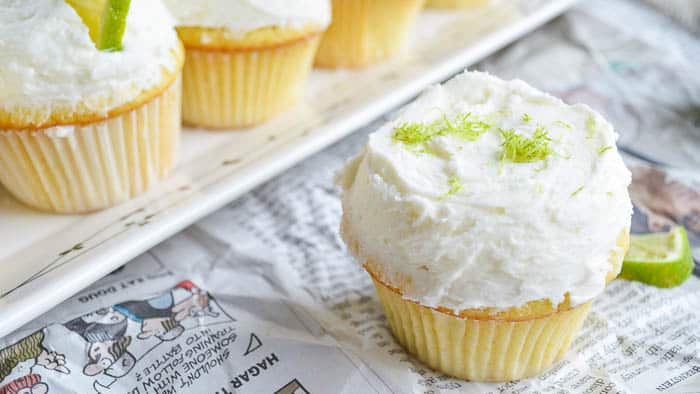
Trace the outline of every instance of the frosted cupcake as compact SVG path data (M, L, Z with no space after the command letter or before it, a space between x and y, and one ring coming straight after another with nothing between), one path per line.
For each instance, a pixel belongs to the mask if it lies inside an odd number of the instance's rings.
M483 73L463 73L442 86L433 87L404 109L400 116L371 135L363 153L349 163L340 178L344 190L342 234L348 246L373 279L392 330L399 342L424 363L451 376L477 381L506 381L540 374L563 356L587 313L590 303L619 272L627 245L632 207L626 190L631 178L617 151L613 127L584 104L570 106L519 81L503 81Z
M332 0L332 23L323 37L316 56L315 65L322 67L362 67L385 60L398 52L405 46L405 42L419 12L423 6L424 0Z
M178 31L187 51L184 73L183 120L189 124L211 128L235 128L255 125L290 107L302 94L303 86L312 67L313 60L321 34L326 29L331 17L329 0L300 0L292 3L280 0L166 0L167 5L178 20Z
M483 6L487 4L490 0L427 0L426 7L431 8L443 8L447 9L466 8L474 8Z
M166 9L158 0L132 0L121 42L123 48L112 48L108 51L98 50L85 23L74 9L62 0L5 1L0 6L0 132L0 182L17 198L30 206L52 212L73 213L93 211L117 204L145 191L173 167L180 133L180 75L184 53Z

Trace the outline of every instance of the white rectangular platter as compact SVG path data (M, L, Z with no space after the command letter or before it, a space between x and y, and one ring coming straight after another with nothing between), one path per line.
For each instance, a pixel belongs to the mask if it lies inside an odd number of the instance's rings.
M426 11L420 17L411 40L412 46L402 55L386 63L362 70L314 70L308 84L306 97L299 105L262 126L242 131L220 132L186 129L183 136L179 166L170 176L148 194L115 208L94 214L77 216L51 215L33 211L14 201L4 190L0 189L0 337L14 330L158 243L294 164L334 142L414 96L427 85L443 80L459 70L480 60L558 15L571 6L575 0L502 0L475 11L448 12Z

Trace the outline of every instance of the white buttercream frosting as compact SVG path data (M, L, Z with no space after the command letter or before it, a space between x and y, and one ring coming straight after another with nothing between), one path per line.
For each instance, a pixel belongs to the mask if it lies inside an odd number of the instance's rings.
M0 4L0 93L0 107L9 110L33 108L71 108L79 103L92 111L105 111L129 102L143 92L161 84L164 77L164 68L170 71L176 70L177 61L172 52L178 45L177 35L173 28L174 21L160 0L132 0L123 41L123 51L107 52L97 50L90 38L88 30L76 12L63 0L3 0Z
M260 28L275 26L293 28L301 28L311 24L324 28L330 23L331 13L329 0L297 0L293 1L279 0L165 0L166 4L178 21L178 25L194 27L223 27L234 33L242 33Z
M431 307L441 306L457 310L486 307L507 308L542 299L558 304L568 292L574 305L590 300L604 289L606 275L611 269L609 257L621 232L629 228L632 208L627 190L631 177L615 146L617 136L610 124L586 105L569 105L520 81L502 81L487 74L466 72L440 86L432 87L404 109L397 118L371 135L364 151L349 163L338 179L344 188L343 201L346 238L358 246L358 257L362 262L371 261L384 281L402 289L404 297ZM492 127L474 141L448 134L434 137L420 150L393 139L394 127L409 122L424 122L465 113L486 120ZM555 151L544 160L522 163L501 160L503 138L499 127L530 138L538 127L543 127L551 138L550 147Z

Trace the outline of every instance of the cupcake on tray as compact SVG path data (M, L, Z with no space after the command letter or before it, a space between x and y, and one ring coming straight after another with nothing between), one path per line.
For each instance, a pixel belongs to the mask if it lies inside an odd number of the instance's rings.
M505 381L537 375L562 358L594 299L619 272L628 241L632 208L627 189L631 177L615 147L616 136L611 125L586 105L568 105L519 81L502 81L487 74L467 72L440 86L431 88L403 110L400 116L371 135L363 153L349 163L339 179L344 189L342 234L348 246L372 277L395 338L410 352L433 368L453 376L474 381Z
M302 95L304 84L311 69L320 37L330 22L331 14L329 0L302 0L291 2L276 0L166 0L167 5L178 20L178 32L185 45L187 53L183 81L183 119L186 124L211 128L233 128L257 125L289 107Z
M51 212L76 213L98 210L117 204L145 191L173 167L180 133L180 74L184 57L184 52L167 11L159 0L138 0L127 0L93 1L35 0L29 1L11 0L0 4L0 156L0 182L18 199L33 207Z
M405 46L406 40L418 14L423 6L425 0L332 0L332 22L327 32L323 35L315 61L316 65L322 67L364 67L387 59L397 53Z

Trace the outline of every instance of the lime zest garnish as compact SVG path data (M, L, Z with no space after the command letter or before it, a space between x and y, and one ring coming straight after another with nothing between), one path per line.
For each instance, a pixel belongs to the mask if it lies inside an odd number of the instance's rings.
M506 161L517 163L524 163L545 160L553 151L548 144L552 141L544 127L538 126L535 131L532 137L528 137L518 134L512 129L509 130L499 129L503 138L502 146L503 150L500 156L500 160L502 163Z
M457 193L461 190L462 186L461 180L456 177L452 177L448 180L448 184L449 188L447 192L439 197L440 200L443 200L448 197Z
M404 123L394 127L393 132L392 139L411 147L418 148L417 153L428 153L424 145L434 137L446 135L452 135L456 137L470 141L475 141L492 126L470 112L465 114L460 114L451 118L445 115L438 119L429 123L417 122Z
M65 0L76 12L88 28L90 37L97 49L105 51L119 51L123 49L122 41L126 25L127 16L129 11L130 4L130 0Z
M537 193L542 194L543 192L543 187L541 183L538 183L536 189Z
M589 116L586 122L587 135L586 138L589 139L593 138L594 135L596 130L596 124L597 126L596 120L594 116Z
M665 233L657 233L637 235L630 235L630 247L625 257L620 277L625 279L634 280L660 287L673 287L681 284L691 275L694 267L693 259L686 231L682 226L678 226Z
M405 123L395 127L392 138L396 141L402 142L407 145L417 145L426 142L434 136L435 130L429 125L421 123Z
M607 151L613 148L613 147L609 145L607 146L603 146L599 148L598 149L597 151L599 155L601 155Z
M573 127L572 125L568 123L561 120L557 120L554 124L564 127L568 129L572 129Z
M573 197L580 193L584 188L584 186L580 186L580 187L575 190L575 191L571 193L570 197Z
M522 121L526 123L530 121L532 119L529 114L525 113L524 113L521 118Z
M445 132L470 141L474 141L480 137L484 133L490 129L491 125L475 117L471 121L472 114L470 113L461 115L457 115L451 123L448 118L443 115L445 124L448 125L448 130Z
M609 197L613 197L614 196L613 192L608 192L606 193Z

